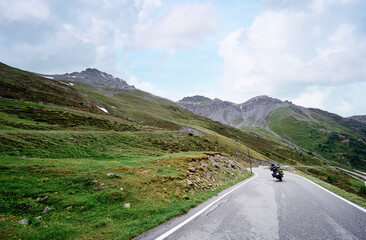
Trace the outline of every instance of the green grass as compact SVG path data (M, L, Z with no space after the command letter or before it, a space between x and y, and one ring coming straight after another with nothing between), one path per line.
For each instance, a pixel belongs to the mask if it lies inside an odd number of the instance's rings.
M1 157L1 165L0 184L2 185L0 197L1 204L0 218L6 218L6 222L0 222L0 239L51 239L100 238L127 239L145 231L177 215L183 214L190 208L227 187L249 176L243 165L237 164L240 168L233 169L217 160L222 166L218 169L211 165L206 154L189 153L185 154L169 154L161 157L125 156L106 160L94 159L51 159L8 157ZM200 167L204 170L210 168L215 180L205 176L204 171L194 173L190 178L186 172L190 166ZM23 226L16 223L23 218L30 220L30 225ZM110 172L118 174L119 178L108 178L106 174ZM184 181L189 178L198 186L190 186ZM53 210L46 213L41 213L45 207L49 207ZM48 196L45 200L37 202L37 198ZM131 208L123 208L124 203L130 203ZM232 175L234 169L236 176ZM198 175L201 180L197 180Z
M36 130L62 130L66 129L71 130L104 130L127 131L134 131L139 129L140 127L127 120L120 118L113 118L101 116L95 114L72 111L68 111L62 108L50 107L38 104L15 101L4 99L0 99L0 129L13 129Z

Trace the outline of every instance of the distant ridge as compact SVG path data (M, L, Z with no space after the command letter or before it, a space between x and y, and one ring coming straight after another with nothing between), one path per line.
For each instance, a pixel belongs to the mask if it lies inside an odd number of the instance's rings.
M57 80L66 80L76 82L81 82L89 85L96 86L103 86L120 90L135 90L135 87L128 84L122 79L115 77L110 74L100 71L94 68L87 68L86 70L79 72L75 72L63 74L58 74L52 75L38 74L44 77Z
M366 123L366 115L355 115L357 116L352 116L347 119L351 119L362 123Z
M217 121L239 128L246 126L257 126L267 128L267 118L272 112L278 108L290 105L291 103L287 101L284 102L278 99L269 97L264 95L255 97L241 104L237 104L230 102L217 99L212 100L206 97L197 95L190 97L186 97L179 101L177 103L181 106L197 114L205 116Z

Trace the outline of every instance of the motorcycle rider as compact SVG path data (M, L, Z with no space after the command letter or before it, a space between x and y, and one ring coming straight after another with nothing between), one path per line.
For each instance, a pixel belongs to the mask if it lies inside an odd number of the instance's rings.
M276 173L277 172L279 167L272 163L271 166L270 171L273 171L272 176L275 177Z

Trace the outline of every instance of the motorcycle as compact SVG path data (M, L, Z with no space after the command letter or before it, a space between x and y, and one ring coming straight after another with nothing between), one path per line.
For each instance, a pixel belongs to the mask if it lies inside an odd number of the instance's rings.
M282 170L278 168L280 168L280 167L273 164L272 165L270 169L273 173L272 174L273 178L275 178L279 180L280 181L282 181L282 179L284 176L284 174Z

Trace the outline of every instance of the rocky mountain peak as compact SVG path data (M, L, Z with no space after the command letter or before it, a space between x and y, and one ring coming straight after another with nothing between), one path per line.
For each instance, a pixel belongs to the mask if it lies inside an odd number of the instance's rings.
M274 98L264 95L260 96L259 96L252 98L245 102L241 104L240 103L240 108L244 111L252 111L253 109L264 108L274 109L279 107L280 106L289 104L287 103L289 102L284 102L278 99Z
M213 101L211 99L203 96L197 95L189 97L185 97L178 102L183 102L197 104Z
M128 85L126 81L117 77L115 77L110 74L101 71L95 68L87 68L86 70L79 72L75 72L63 74L51 75L40 75L45 77L50 78L57 80L66 80L76 82L81 82L89 85L100 86L117 89L122 90L132 90L136 87Z
M82 72L101 72L95 68L88 68L84 71Z
M263 95L252 98L241 104L237 104L216 98L212 100L203 96L196 96L185 98L177 102L179 105L197 114L202 115L225 124L240 128L246 125L254 126L267 127L267 117L275 110L280 107L289 105L291 103L286 101L284 102L278 99Z
M258 104L275 104L284 103L281 100L267 96L268 95L263 95L255 97L254 97L250 99L244 103L243 104L255 103Z

